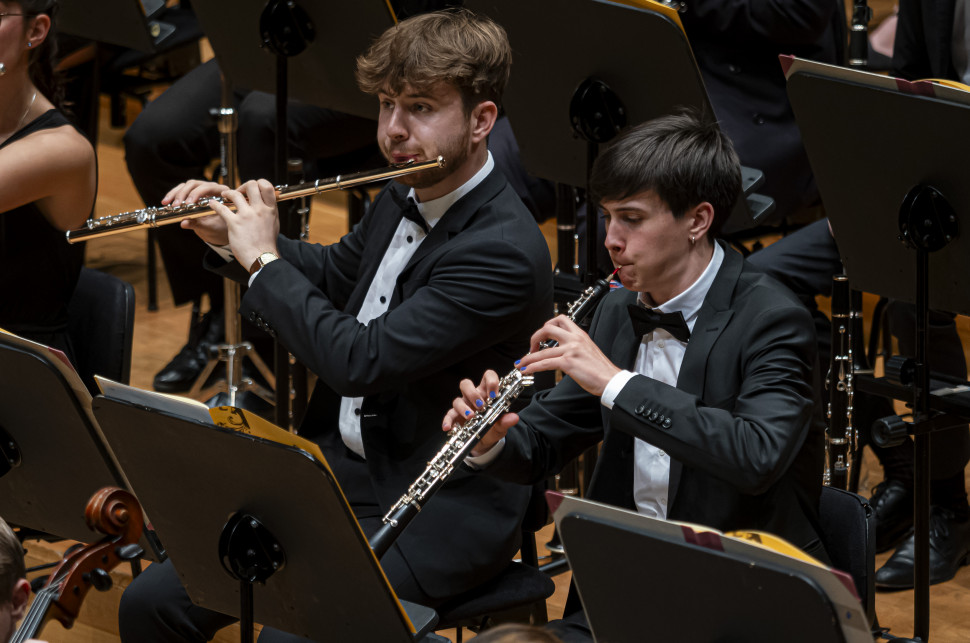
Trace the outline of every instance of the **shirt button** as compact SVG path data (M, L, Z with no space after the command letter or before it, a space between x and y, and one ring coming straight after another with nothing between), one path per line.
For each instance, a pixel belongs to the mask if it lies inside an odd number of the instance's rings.
M667 454L662 450L661 449L658 453L660 457L663 457Z
M408 235L406 239L408 243L413 243L413 236Z
M661 497L659 501L661 505L662 505L666 506L667 502L667 498L665 497Z
M657 345L658 349L663 349L665 346L665 342L662 340L661 340L657 342Z
M753 118L752 119L755 124L760 125L764 125L766 121L765 117L762 115L758 114L754 114Z
M384 296L380 296L380 303L386 303L386 297Z
M354 413L356 416L360 416L361 414L361 410L360 408L356 408L354 409Z

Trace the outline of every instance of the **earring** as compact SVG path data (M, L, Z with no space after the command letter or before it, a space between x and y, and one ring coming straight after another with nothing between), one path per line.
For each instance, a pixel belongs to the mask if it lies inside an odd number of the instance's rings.
M689 237L691 245L694 245L695 243L695 237L696 236L692 235Z
M27 45L28 48L31 48L32 47L32 43L30 42L28 42Z
M0 62L0 76L1 76L5 75L6 71L6 67L4 63Z

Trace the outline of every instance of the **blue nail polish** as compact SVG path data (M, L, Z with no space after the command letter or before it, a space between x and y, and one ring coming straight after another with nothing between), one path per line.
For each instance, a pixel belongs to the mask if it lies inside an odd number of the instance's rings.
M478 407L482 407L484 403L481 399L477 399L475 402L476 406Z
M525 372L527 367L521 367L520 370L521 372Z
M492 399L496 398L496 393L495 391L491 391L488 396Z
M465 416L469 416L471 413L470 409L465 411Z
M517 366L520 364L521 360L522 359L515 361L514 365Z

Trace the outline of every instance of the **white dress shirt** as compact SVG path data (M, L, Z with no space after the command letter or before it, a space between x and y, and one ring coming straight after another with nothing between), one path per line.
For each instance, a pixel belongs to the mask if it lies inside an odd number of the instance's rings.
M393 236L370 285L357 317L358 322L366 325L372 320L384 314L388 309L392 293L398 278L417 249L426 236L424 230L415 222L402 218ZM494 161L489 151L485 165L467 182L455 190L439 198L423 203L417 201L414 189L410 190L407 198L415 201L420 213L428 223L429 229L433 228L453 204L476 187L493 169ZM361 435L361 415L362 397L342 397L339 416L339 428L342 439L347 447L359 456L364 457L364 450Z
M622 371L611 379L601 397L601 403L608 408L612 409L615 398L630 379L639 374L675 387L688 343L676 339L666 330L659 328L643 336L635 362L635 372ZM640 439L635 439L634 461L634 499L638 512L664 520L667 515L670 463L669 455L660 449ZM681 312L689 329L693 331L699 311L724 258L724 250L716 243L713 256L702 275L685 291L655 309L664 313ZM650 306L641 293L640 303Z

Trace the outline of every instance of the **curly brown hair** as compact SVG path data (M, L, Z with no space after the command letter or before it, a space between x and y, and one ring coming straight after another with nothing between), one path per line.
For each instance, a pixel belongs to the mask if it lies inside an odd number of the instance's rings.
M510 74L511 50L505 30L489 18L464 9L426 13L405 20L384 32L357 61L356 79L361 90L372 95L382 92L397 96L407 85L421 92L442 81L452 84L461 92L464 108L467 114L480 102L491 101L499 105Z

